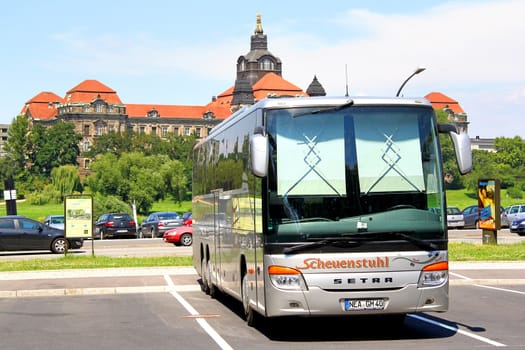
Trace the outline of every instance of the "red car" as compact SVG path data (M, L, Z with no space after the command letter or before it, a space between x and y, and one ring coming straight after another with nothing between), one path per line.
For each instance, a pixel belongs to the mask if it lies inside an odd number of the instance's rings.
M192 226L181 226L169 230L164 233L163 237L163 241L167 243L172 243L177 246L181 245L184 246L188 246L192 245Z

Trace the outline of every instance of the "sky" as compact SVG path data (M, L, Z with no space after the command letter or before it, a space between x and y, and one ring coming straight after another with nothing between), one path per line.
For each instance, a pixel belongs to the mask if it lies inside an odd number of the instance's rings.
M425 71L413 77L403 88L402 96L420 97L432 92L440 92L458 101L468 115L470 136L484 138L525 136L525 23L525 0L458 0L454 1L422 0L273 1L180 1L92 0L88 2L27 0L8 2L0 13L0 37L2 48L0 56L0 124L10 124L28 100L46 90L64 97L67 91L87 79L95 79L117 91L123 103L189 105L204 105L235 83L237 58L249 52L257 14L261 14L263 30L268 39L268 50L282 61L283 78L305 90L316 75L328 95L344 95L347 83L350 95L369 96L394 96L403 82L418 67L426 67Z

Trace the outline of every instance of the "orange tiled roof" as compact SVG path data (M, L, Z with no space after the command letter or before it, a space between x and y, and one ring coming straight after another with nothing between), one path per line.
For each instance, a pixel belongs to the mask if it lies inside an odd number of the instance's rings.
M126 104L126 111L127 115L131 118L137 118L146 117L148 113L154 109L158 112L160 118L202 118L204 113L204 106L174 105L145 104Z
M302 89L284 79L280 76L272 72L266 74L252 86L253 91L256 101L259 101L265 98L270 94L274 94L280 96L286 95L287 96L293 96L300 95L309 96ZM229 110L233 98L234 86L232 86L217 96L215 101L211 102L207 107L210 108L219 108L223 110ZM218 116L222 114L214 113Z
M118 104L122 105L122 102L116 92L116 91L103 84L96 80L85 80L79 84L68 91L64 99L66 103L88 103L99 97L106 101L107 103L112 104Z
M432 105L434 109L441 109L448 108L452 110L456 114L460 114L465 113L464 111L457 101L441 93L437 92L432 92L424 96Z
M169 105L147 104L126 104L126 113L131 118L140 118L145 117L154 109L157 111L160 118L182 118L199 119L204 117L205 113L211 112L219 119L223 119L227 117L231 114L229 106L217 106L210 104L204 106L182 105Z
M41 92L26 102L24 106L21 111L21 114L29 115L33 119L45 120L54 118L57 114L57 102L60 104L64 102L63 98L52 92Z
M307 94L300 88L284 79L280 76L272 72L271 72L264 75L260 80L256 82L253 86L254 95L257 101L266 98L268 94L285 95L293 96L298 95L302 95L307 96Z

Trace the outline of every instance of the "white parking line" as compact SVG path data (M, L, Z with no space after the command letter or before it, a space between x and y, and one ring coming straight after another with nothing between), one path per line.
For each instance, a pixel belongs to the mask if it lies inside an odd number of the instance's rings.
M508 292L523 295L525 295L525 292L505 288L495 287L477 283L473 283L472 285L477 287L491 289L499 291ZM467 281L476 281L466 276L459 274L451 272L450 273L450 274ZM510 280L507 282L511 283L515 282L519 282L520 281Z
M213 340L218 344L221 349L226 350L233 350L233 348L213 329L205 319L198 317L196 317L196 320L204 331L208 333ZM179 293L174 290L175 286L169 275L164 275L164 279L165 279L169 287L174 289L170 292L179 302L192 316L199 316L199 314Z
M427 323L461 334L483 342L497 347L505 347L508 345L503 344L481 336L460 329L440 322L435 321L431 319L421 316L422 315L409 314L408 316Z

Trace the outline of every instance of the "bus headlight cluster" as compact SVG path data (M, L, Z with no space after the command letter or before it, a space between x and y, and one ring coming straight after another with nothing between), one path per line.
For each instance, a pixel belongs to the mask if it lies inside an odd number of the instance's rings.
M424 267L419 278L418 287L429 287L438 286L444 284L448 279L448 262L438 262Z
M273 265L268 268L269 277L272 283L276 288L290 290L306 290L306 284L300 271L292 268L280 266Z

